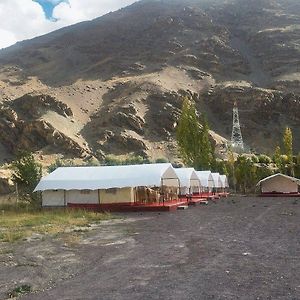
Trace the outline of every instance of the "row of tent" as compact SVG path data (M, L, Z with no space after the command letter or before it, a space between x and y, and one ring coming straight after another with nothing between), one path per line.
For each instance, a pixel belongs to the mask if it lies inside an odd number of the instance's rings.
M158 194L163 193L164 197L168 194L178 197L179 195L219 192L223 192L229 188L227 177L218 173L213 173L209 171L197 171L192 168L174 168L170 163L164 164L150 164L119 166L79 167L61 167L42 179L37 186L35 191L42 191L43 206L67 206L70 204L105 204L136 203L140 201L141 193L138 193L141 188L148 189Z
M217 191L224 191L229 188L228 180L226 175L221 175L218 173L213 173L210 171L197 171L192 168L177 168L179 169L174 169L179 179L180 183L180 195L188 194L197 193L197 191L202 192L210 192L214 190Z

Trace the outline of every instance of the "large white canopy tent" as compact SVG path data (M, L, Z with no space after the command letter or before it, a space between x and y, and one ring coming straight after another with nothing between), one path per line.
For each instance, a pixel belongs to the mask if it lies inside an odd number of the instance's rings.
M110 195L109 202L119 201L116 198L130 199L131 202L133 198L133 188L140 187L172 187L177 188L181 185L174 169L171 164L144 164L142 165L118 166L84 167L64 167L56 169L54 172L43 178L37 186L35 191L43 191L43 205L50 206L54 203L54 206L64 206L69 203L68 198L72 198L72 203L75 199L79 203L83 202L88 203L99 204L101 198L103 199L105 195L101 196L100 191L116 189L121 193L114 192L115 196ZM88 195L84 198L84 194ZM60 200L56 199L60 196Z
M201 182L194 168L177 168L179 169L175 169L175 171L179 179L180 183L180 194L183 195L196 192L199 193L201 186Z
M228 179L226 175L220 175L221 180L222 184L222 186L224 189L229 188L229 184Z
M223 187L223 186L220 174L218 173L212 173L212 175L214 183L214 187L217 189L219 189Z
M198 177L200 180L202 187L203 187L208 190L211 190L214 186L214 180L211 171L196 171L196 173Z
M61 167L42 179L35 189L35 191L56 190L60 189L65 190L92 190L116 188L133 187L145 186L150 187L158 187L162 185L179 187L179 180L171 164L143 164L145 165L112 166L90 167Z
M257 185L261 188L261 192L264 193L271 193L269 194L276 193L281 193L285 194L298 193L300 184L300 179L299 179L292 177L279 173L274 175L273 175L266 178L260 181Z

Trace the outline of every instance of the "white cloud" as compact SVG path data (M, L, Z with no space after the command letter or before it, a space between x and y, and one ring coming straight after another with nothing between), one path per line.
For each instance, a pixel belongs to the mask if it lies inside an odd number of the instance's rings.
M133 3L137 0L84 0L86 1L78 0L68 0L69 3L63 2L58 5L54 10L53 15L54 18L57 18L59 23L68 25L73 24L78 22L92 19L100 16L111 11L114 11L122 7L124 7Z
M35 37L78 22L92 19L133 3L137 0L69 0L69 3L63 2L56 6L53 13L53 16L58 19L56 23L46 19L41 6L37 3L30 0L0 0L0 48L8 47L18 41ZM58 2L58 0L51 0L53 3Z
M11 32L6 30L0 29L0 49L12 44L16 43L17 41L16 37L15 37L14 33Z

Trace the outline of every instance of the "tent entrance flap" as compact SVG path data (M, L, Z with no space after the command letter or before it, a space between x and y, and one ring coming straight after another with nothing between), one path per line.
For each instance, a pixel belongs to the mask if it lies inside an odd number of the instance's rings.
M161 193L160 202L161 200L164 204L165 201L173 201L178 200L178 194L180 187L180 180L177 178L162 178L161 181Z
M201 189L201 183L199 179L191 179L190 182L190 193L199 193Z

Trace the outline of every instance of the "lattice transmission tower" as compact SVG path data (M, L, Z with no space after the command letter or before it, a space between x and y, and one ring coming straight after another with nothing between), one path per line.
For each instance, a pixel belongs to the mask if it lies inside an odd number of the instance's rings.
M234 149L242 151L244 150L244 145L241 130L239 119L239 113L238 109L237 102L234 103L233 112L233 126L231 140L231 144Z

